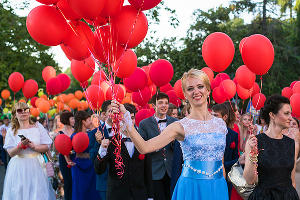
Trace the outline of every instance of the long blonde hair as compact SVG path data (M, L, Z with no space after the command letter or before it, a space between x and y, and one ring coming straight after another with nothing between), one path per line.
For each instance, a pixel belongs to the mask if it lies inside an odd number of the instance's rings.
M12 114L11 125L13 132L14 130L14 135L16 135L18 130L20 127L19 121L18 120L16 116L16 110L19 109L26 109L28 108L29 110L29 106L25 103L23 102L20 102L16 103L12 109ZM29 124L34 124L34 123L29 117Z

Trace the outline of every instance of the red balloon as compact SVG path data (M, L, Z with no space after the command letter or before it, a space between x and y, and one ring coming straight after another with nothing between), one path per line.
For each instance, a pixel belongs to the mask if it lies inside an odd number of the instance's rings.
M220 87L221 90L223 90L223 93L227 99L228 100L229 100L235 96L236 92L236 87L235 83L231 80L229 79L225 79L227 80L222 81L219 87Z
M296 93L300 93L300 81L298 81L294 84L292 89L294 94Z
M226 101L226 97L220 87L217 87L213 89L212 96L215 102L219 104L224 103Z
M274 49L272 44L268 38L264 36L259 34L255 34L247 38L244 43L242 53L242 58L246 66L253 72L258 75L262 75L266 74L272 65L274 60Z
M153 82L152 82L149 74L151 66L152 65L147 65L149 66L143 66L142 68L145 72L147 76L148 82L148 84L149 86L153 84Z
M100 110L102 104L104 100L104 94L102 90L99 86L96 85L92 85L88 87L86 91L86 98L91 108L95 110Z
M8 79L8 83L10 88L13 92L17 92L23 87L24 83L24 78L22 74L18 72L14 72L11 74L10 75Z
M253 107L257 110L259 110L263 107L266 100L266 98L264 94L260 93L257 94L253 97L252 102Z
M56 77L56 70L51 66L47 66L43 69L42 74L43 79L46 83L50 78L52 78Z
M30 13L28 14L26 23L27 29L32 38L39 43L48 46L54 46L58 45L63 42L67 35L68 24L61 14L55 7L42 5L43 6L34 7L36 8L32 9Z
M252 88L256 78L256 76L253 72L248 69L246 65L241 65L236 71L236 72L235 76L238 84L242 86L242 87L246 89L250 89Z
M91 55L91 51L92 51L95 44L94 34L93 33L89 26L85 23L81 21L76 21L78 22L72 22L72 25L73 29L69 28L69 32L68 39L65 40L63 44L60 45L62 49L66 55L69 59L82 60L86 59L87 58Z
M137 92L132 93L132 101L137 104L141 106L143 106L147 104L151 98L151 93L149 87L145 87L145 88Z
M112 29L111 26L103 26L101 27L96 29L94 33L95 43L94 50L95 56L100 62L108 64L112 64L122 56L125 50L117 41L111 29Z
M299 81L294 81L290 84L290 88L293 89L294 85Z
M24 83L22 90L24 97L27 97L25 98L29 99L35 95L37 93L38 89L38 85L36 81L32 79L28 79L30 80L26 80Z
M124 83L125 87L134 92L138 92L136 91L143 89L147 84L147 78L146 74L142 69L137 67L132 75L127 78L124 79Z
M60 93L62 89L61 81L56 77L52 78L51 78L47 81L46 86L46 90L49 95L56 95Z
M290 97L290 104L292 108L292 113L299 117L300 115L300 103L299 105L300 99L300 94L298 93L294 94Z
M252 87L250 91L252 91L251 94L252 97L257 94L260 93L260 89L259 85L255 82L254 81L253 89Z
M149 73L151 79L154 84L158 87L160 87L170 82L172 79L174 72L172 64L168 61L163 59L159 59L152 63Z
M83 18L86 18L92 20L99 16L103 9L106 0L72 0L68 2L72 10L77 14Z
M178 79L174 85L174 90L178 98L182 99L183 101L185 98L182 87L182 82L180 78L179 81Z
M209 78L209 79L211 83L214 77L214 73L209 67L205 67L200 70L204 72L205 72Z
M33 107L36 108L37 106L36 107L35 103L38 98L39 97L32 97L30 102Z
M220 73L216 75L216 76L211 83L211 86L212 90L217 87L219 87L220 83L224 80L230 79L229 75L225 73Z
M142 10L148 10L152 8L153 8L159 4L162 0L128 0L130 4L136 8L137 10L141 9Z
M101 69L100 70L96 72L93 76L93 78L91 82L92 85L96 85L100 86L101 82L106 80L106 76L105 72Z
M72 144L73 148L76 153L81 153L83 152L88 148L89 144L89 138L87 134L83 132L80 132L78 133L74 136L72 140Z
M70 77L66 74L62 73L60 74L56 77L60 80L61 86L61 91L59 92L63 92L65 91L69 88L71 81Z
M120 12L121 9L123 5L124 1L125 0L109 0L105 2L104 7L100 15L100 16L105 17L109 17L109 16L111 17L115 15Z
M95 69L95 63L92 57L90 57L82 61L78 61L73 59L71 62L71 71L75 79L79 81L80 82L84 82L88 80L93 74Z
M239 49L241 54L242 54L242 50L244 43L248 37L246 37L242 39L239 44Z
M109 100L116 99L117 101L121 103L125 96L123 88L119 85L121 84L114 84L113 89L114 87L114 91L112 94L112 87L109 87L107 90L105 96L107 97L104 99ZM113 94L114 92L114 96Z
M113 70L117 77L122 78L126 78L130 76L135 70L137 66L137 57L135 53L130 49L127 49L124 53L117 61L117 62L112 65Z
M123 6L120 12L112 18L112 27L118 39L119 43L125 46L127 46L127 48L131 48L135 47L143 41L147 33L148 29L148 22L146 17L143 12L138 12L134 7L130 6Z
M57 6L61 11L66 18L70 20L79 20L82 18L74 12L70 7L70 4L69 6L68 0L59 0L57 4Z
M43 4L50 5L51 4L55 4L60 0L35 0Z
M149 109L142 109L138 111L135 116L135 120L136 126L140 127L139 126L140 122L145 119L151 117L153 115Z
M233 59L235 48L234 50L234 45L230 37L224 33L220 32L216 32L207 36L203 44L202 49L202 55L204 60L208 67L210 67L213 71L218 72L224 71L231 63Z
M55 148L57 151L63 155L69 155L72 149L72 143L71 138L64 134L60 134L58 135L57 135L54 142Z
M156 95L157 89L157 87L153 84L148 86L150 87L149 88L151 93L151 98L155 93Z
M293 91L290 87L286 87L282 89L282 91L281 95L287 98L289 98L293 95Z
M160 91L164 93L166 93L171 90L175 90L174 89L170 83L168 83L165 85L160 87Z
M181 105L181 101L177 96L174 90L171 90L166 93L169 97L169 102L173 104L177 107L180 107Z
M244 100L249 98L251 94L251 91L247 89L244 88L238 84L236 89L237 91L238 96L242 99Z

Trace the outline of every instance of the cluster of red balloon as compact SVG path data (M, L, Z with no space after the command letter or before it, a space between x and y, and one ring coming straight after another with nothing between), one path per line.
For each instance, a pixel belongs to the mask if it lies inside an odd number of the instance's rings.
M15 93L19 91L22 88L23 95L28 99L29 99L35 95L37 93L38 89L38 85L36 81L32 79L26 80L24 83L24 78L22 74L18 72L14 72L9 76L8 81L8 83L11 90Z
M292 112L295 117L300 117L300 108L299 104L300 100L300 81L294 81L289 85L291 86L283 88L281 94L286 97L290 99L290 103L292 108Z
M81 153L85 151L88 147L89 143L89 138L87 134L82 132L78 132L73 138L71 142L71 138L63 134L59 134L55 139L54 143L55 147L58 151L60 153L63 155L69 155L72 149L77 153Z
M245 65L240 66L237 70L234 79L230 81L230 77L225 73L218 73L213 80L213 71L218 72L224 71L232 62L234 55L234 46L231 38L224 33L217 32L209 35L205 40L202 47L202 55L204 60L209 68L204 68L202 69L208 76L211 82L212 91L212 96L216 103L221 103L234 97L236 92L240 98L244 100L252 97L253 105L256 110L260 110L267 98L261 93L258 85L255 81L256 79L256 75L265 75L272 65L274 60L274 49L269 39L262 35L256 34L242 39L239 46L240 51Z
M56 95L63 92L69 88L71 81L70 77L66 74L62 73L56 76L56 72L54 68L52 66L48 66L44 68L42 72L42 76L44 80L46 83L46 90L49 95Z

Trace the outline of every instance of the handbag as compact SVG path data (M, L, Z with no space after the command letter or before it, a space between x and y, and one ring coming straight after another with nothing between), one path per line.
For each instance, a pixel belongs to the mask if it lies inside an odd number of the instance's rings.
M251 185L247 184L245 179L243 176L243 171L244 171L240 163L237 161L232 167L229 173L228 172L228 177L231 182L238 193L244 200L247 200L253 191L256 185L255 184Z

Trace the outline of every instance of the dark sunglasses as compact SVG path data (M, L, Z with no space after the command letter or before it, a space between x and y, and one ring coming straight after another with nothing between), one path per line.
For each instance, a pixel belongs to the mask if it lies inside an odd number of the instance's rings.
M29 113L29 108L24 108L26 109L18 109L15 111L19 114L25 113Z

